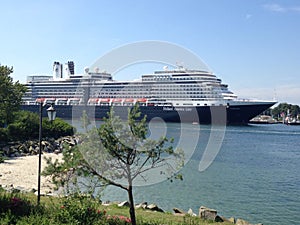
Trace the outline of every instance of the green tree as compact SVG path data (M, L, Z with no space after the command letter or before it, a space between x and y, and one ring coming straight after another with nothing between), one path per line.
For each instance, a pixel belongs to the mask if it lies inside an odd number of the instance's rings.
M182 151L178 150L174 150L171 144L173 140L169 140L165 137L162 137L158 140L151 140L147 138L148 131L145 117L141 119L141 115L137 104L128 113L128 119L123 121L115 115L112 108L107 117L99 129L90 131L85 135L81 137L81 144L76 148L71 151L68 147L64 152L63 162L52 162L51 159L47 159L47 166L44 171L44 175L52 175L53 181L57 184L67 184L73 176L88 176L94 178L103 185L113 185L127 191L130 208L130 215L132 224L136 225L136 221L133 194L134 181L139 179L146 182L149 177L147 172L155 170L156 176L164 176L170 178L183 178L176 172L183 166L184 160L184 156Z
M5 126L10 123L13 119L13 112L17 111L19 110L22 99L23 96L26 91L26 87L18 82L13 82L13 80L10 76L10 75L13 71L13 67L9 68L8 66L1 66L0 64L0 126Z
M280 103L278 106L273 109L272 110L272 114L276 119L276 117L279 118L281 114L281 113L285 113L283 114L288 115L296 118L300 113L300 107L298 105L294 105L286 103Z

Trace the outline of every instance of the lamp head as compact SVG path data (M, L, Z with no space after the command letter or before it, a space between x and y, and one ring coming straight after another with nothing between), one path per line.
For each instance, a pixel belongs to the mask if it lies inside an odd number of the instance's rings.
M56 116L56 111L53 106L53 104L51 104L51 105L47 110L49 121L51 121L55 120Z

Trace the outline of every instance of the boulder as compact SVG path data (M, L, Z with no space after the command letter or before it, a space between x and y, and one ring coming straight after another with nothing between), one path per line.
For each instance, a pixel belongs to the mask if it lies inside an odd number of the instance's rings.
M39 146L36 146L33 152L33 154L39 154Z
M128 201L124 201L120 203L119 202L118 207L128 207L129 206L129 202Z
M13 146L9 147L9 149L8 156L11 157L15 157L15 153L17 153L17 149L14 148L16 147Z
M29 190L30 193L35 193L37 190L35 188L31 188L33 189Z
M165 212L155 204L149 204L151 205L147 205L146 209L148 209L152 211L163 212Z
M181 216L187 215L185 214L187 213L182 210L178 208L173 208L174 214L177 215L183 215Z
M224 222L225 220L226 219L218 215L216 216L214 221L217 222Z
M191 216L195 217L196 216L198 215L196 214L195 214L191 208L190 208L187 213L188 214Z
M147 202L143 202L135 206L136 209L142 208L145 209L147 208Z
M203 219L206 219L215 221L215 219L217 215L217 211L215 209L211 209L204 206L201 206L199 209L199 217Z
M11 156L16 157L22 156L21 155L21 153L20 153L16 151L17 152L13 152L15 153Z
M111 202L109 201L105 201L101 203L103 206L110 206L111 204Z
M236 223L236 219L233 217L232 217L228 219L228 221L235 224Z
M43 149L44 152L49 152L49 150L47 146L46 145Z
M7 156L9 156L9 146L4 146L2 149L4 154Z
M29 148L29 152L31 155L34 151L34 149L32 145L31 144Z
M26 143L22 144L18 146L18 151L22 153L28 153L28 148L26 144Z
M61 153L61 150L57 149L53 151L55 152L53 153L57 154Z

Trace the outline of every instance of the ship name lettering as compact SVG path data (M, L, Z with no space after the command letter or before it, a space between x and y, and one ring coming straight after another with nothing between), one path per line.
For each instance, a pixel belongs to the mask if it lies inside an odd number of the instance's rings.
M185 111L185 109L184 108L176 107L175 110L178 111Z
M175 106L174 110L179 111L184 111L188 112L192 111L192 108L176 107Z
M173 111L173 107L163 107L163 110L166 111Z

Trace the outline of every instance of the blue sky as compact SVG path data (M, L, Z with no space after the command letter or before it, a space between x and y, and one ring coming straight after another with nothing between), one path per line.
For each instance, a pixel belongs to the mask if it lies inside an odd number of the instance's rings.
M94 0L55 0L49 1L39 0L9 0L1 1L0 14L1 33L0 40L0 64L14 67L13 79L25 82L27 75L38 74L51 74L53 61L67 62L72 59L75 63L75 69L77 73L81 73L85 66L89 66L101 56L115 48L133 42L148 40L154 40L170 42L189 49L200 57L224 83L229 84L229 88L242 98L254 98L271 100L275 97L280 102L286 102L300 105L300 1L294 0L186 0L147 0L108 1ZM140 68L136 74L132 72L124 75L124 79L139 78ZM149 73L154 71L143 71Z

